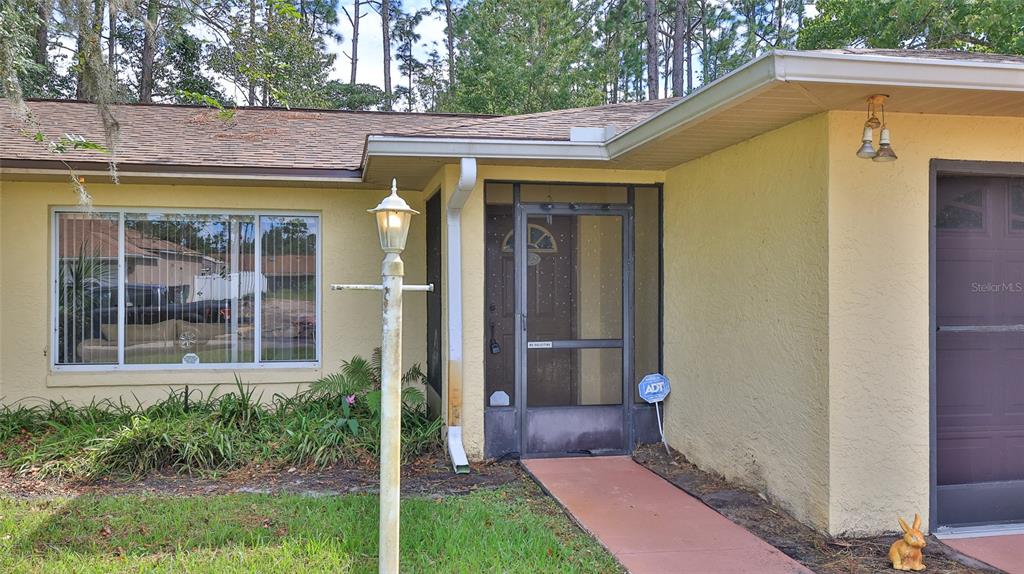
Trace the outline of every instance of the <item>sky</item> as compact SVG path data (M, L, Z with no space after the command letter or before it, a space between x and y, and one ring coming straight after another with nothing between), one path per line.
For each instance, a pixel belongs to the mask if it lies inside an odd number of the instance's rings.
M364 15L360 22L359 59L357 71L357 82L372 84L383 88L382 43L380 18L375 10L364 4L361 8ZM339 9L339 22L338 31L342 37L342 42L329 41L329 50L337 56L334 65L333 78L349 82L351 62L348 55L351 49L352 29L347 17L340 7L346 7L351 14L353 4L353 0L342 0ZM421 38L414 49L415 56L422 61L426 59L430 51L435 49L444 57L445 24L440 13L430 13L422 19L417 29ZM429 8L431 0L404 0L403 7L407 12ZM392 45L392 83L398 86L400 75L397 61L394 57L395 49ZM812 3L804 5L805 17L812 17L817 14L816 7ZM236 99L240 101L243 96L236 88L225 85L226 90L229 94L233 92Z
M364 15L360 22L359 57L357 72L357 82L372 84L383 87L382 43L380 18L376 11L365 5L361 7ZM431 49L437 49L439 53L444 54L444 24L439 14L430 14L423 19L417 29L421 39L414 51L418 59L424 60ZM342 43L331 42L331 51L338 55L334 67L335 71L334 78L349 81L351 62L348 56L351 46L352 29L345 14L339 11L339 31L343 38ZM427 8L430 4L429 0L407 0L402 4L407 12ZM392 56L392 79L394 84L399 76L397 61ZM341 2L351 13L353 4L352 0Z

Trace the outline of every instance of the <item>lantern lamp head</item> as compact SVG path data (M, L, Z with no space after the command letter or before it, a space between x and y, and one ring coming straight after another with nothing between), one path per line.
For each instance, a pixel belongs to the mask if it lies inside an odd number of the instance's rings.
M876 155L871 159L876 162L889 162L897 160L897 156L891 146L890 137L888 128L883 126L880 138L879 148Z
M382 250L388 253L401 253L406 245L412 215L417 214L397 193L397 180L392 180L391 194L387 197L375 208L368 210L368 212L375 214Z
M862 144L856 154L858 158L871 159L876 155L876 151L873 145L873 129L869 126L865 125L862 137Z

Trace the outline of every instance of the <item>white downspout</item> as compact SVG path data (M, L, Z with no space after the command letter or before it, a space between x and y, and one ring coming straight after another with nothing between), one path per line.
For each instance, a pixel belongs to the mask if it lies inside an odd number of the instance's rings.
M448 202L446 213L447 235L447 277L448 339L448 415L447 444L450 457L455 473L469 473L469 465L462 439L462 423L463 347L462 269L461 217L463 208L476 184L477 176L477 163L475 158L465 157L460 159L460 174L455 190Z

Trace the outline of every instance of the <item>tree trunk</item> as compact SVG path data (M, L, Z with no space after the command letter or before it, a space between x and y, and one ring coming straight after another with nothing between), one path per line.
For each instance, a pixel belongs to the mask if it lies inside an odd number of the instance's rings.
M79 30L76 42L76 55L78 68L76 74L75 100L84 100L84 70L85 64L82 57L84 54L85 45L84 34Z
M645 0L646 34L646 60L648 92L648 99L653 100L658 99L658 78L659 74L658 67L658 43L657 0Z
M689 12L687 8L687 13L685 35L686 72L687 76L686 89L685 94L692 92L694 86L693 82L694 78L693 70L692 53L693 26L689 22Z
M708 53L709 49L709 44L707 24L707 6L706 1L701 1L701 47L702 55L701 59L702 63L702 86L709 83L714 79L709 77L710 63L709 65L710 57Z
M784 5L783 0L777 0L775 7L775 17L776 37L774 46L779 48L782 44L783 36L783 17Z
M392 110L391 58L390 9L390 0L380 0L380 12L382 28L383 69L384 77L384 108L389 111Z
M407 112L413 112L413 73L412 66L410 66L408 76ZM410 60L412 59L411 52L410 54ZM412 48L410 47L410 53Z
M448 78L449 84L448 88L449 92L454 92L455 80L455 67L454 38L454 16L452 0L444 0L445 8L446 30L446 45L448 65Z
M361 4L362 0L355 0L351 19L352 27L351 50L351 61L350 84L355 86L357 79L358 48L359 34L359 25L361 18Z
M157 30L160 6L159 0L148 0L141 65L139 100L142 103L151 103L152 99L154 83L154 68Z
M49 23L52 11L52 0L40 0L37 7L37 15L40 21L36 30L35 39L34 61L41 66L47 65L48 61L48 41Z
M664 48L663 73L662 78L663 84L662 93L662 97L666 98L669 97L669 86L673 75L672 64L672 59L671 55L674 50L674 39L665 39Z
M117 13L114 2L110 1L108 8L108 28L107 51L107 62L112 74L116 76L115 68L116 48L116 31Z
M269 71L264 77L261 83L262 85L261 106L268 107L272 105L276 105L276 101L273 97ZM273 3L269 2L266 4L265 21L265 31L267 40L271 37L272 20L274 19L274 8Z
M102 51L100 39L103 23L103 17L105 4L104 0L92 0L91 6L92 12L91 16L87 16L90 5L90 0L79 0L75 5L76 17L79 22L76 41L76 57L78 67L76 81L76 99L92 99L97 97L96 86L86 86L87 80L91 80L94 84L99 81L97 75L99 71L95 69L97 60L102 61Z
M674 96L683 96L685 93L684 76L684 61L685 57L687 32L689 28L688 15L688 0L676 0L676 10L674 22L673 39L673 78L672 83Z
M249 5L249 41L251 46L255 43L256 17L256 11L257 9L255 0L250 0ZM252 78L249 78L248 82L247 99L248 106L256 106L256 80Z

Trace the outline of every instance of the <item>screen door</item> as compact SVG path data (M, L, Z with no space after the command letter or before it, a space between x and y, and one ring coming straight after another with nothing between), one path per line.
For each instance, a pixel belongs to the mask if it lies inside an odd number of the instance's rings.
M572 454L600 454L626 451L628 442L628 395L625 374L631 372L631 345L625 345L631 331L629 297L631 293L630 206L621 205L547 204L523 204L517 208L515 242L518 386L526 408L520 408L523 456L554 456Z

